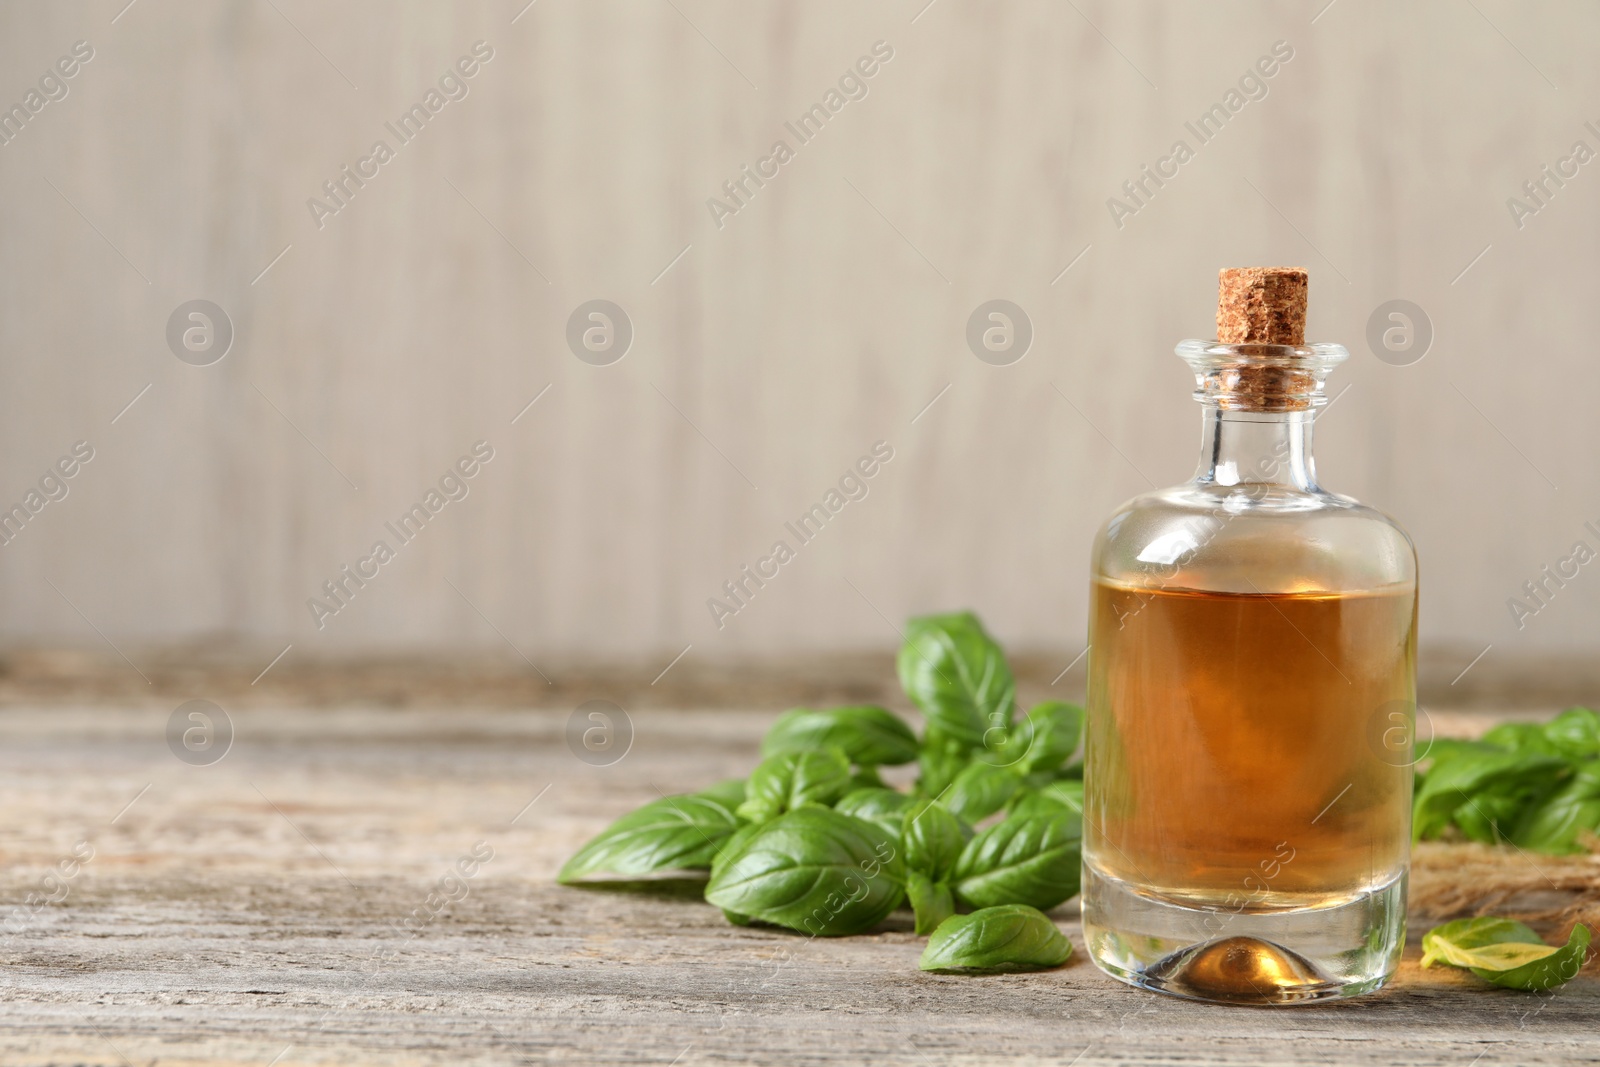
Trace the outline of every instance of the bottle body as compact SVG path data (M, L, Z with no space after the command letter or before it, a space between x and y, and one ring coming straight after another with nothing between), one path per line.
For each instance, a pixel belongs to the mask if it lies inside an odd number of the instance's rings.
M1415 691L1416 564L1411 542L1392 519L1316 486L1309 450L1312 409L1251 413L1209 404L1201 470L1193 483L1130 500L1107 521L1093 551L1085 779L1084 926L1090 954L1105 971L1135 984L1199 999L1251 1003L1299 1003L1373 990L1392 974L1404 943L1404 901L1409 850Z

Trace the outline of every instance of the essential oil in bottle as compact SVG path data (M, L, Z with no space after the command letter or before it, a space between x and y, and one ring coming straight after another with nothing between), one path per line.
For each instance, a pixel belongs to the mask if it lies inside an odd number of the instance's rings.
M1091 957L1105 971L1135 985L1197 999L1231 1003L1290 1004L1355 995L1378 988L1394 973L1404 941L1415 703L1416 563L1411 541L1391 518L1318 486L1310 446L1327 373L1349 354L1338 344L1304 345L1307 275L1294 267L1223 270L1216 342L1184 341L1177 350L1195 372L1203 412L1202 459L1191 483L1134 498L1110 517L1097 540L1092 567L1085 812L1083 923Z

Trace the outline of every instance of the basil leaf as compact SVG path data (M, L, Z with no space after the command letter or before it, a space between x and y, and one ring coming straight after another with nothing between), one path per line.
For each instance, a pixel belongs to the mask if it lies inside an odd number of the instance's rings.
M1565 770L1566 762L1560 758L1534 753L1520 753L1455 747L1437 758L1418 789L1414 803L1414 838L1436 837L1451 822L1453 813L1472 802L1482 805L1480 799L1491 796L1531 798L1537 792L1547 790L1554 784L1555 777Z
M1020 818L1011 817L981 832L967 844L959 858L952 879L957 899L977 909L1004 904L1026 904L1043 910L1053 907L1078 893L1080 881L1082 818L1064 809Z
M943 806L925 801L907 810L901 835L906 866L937 882L945 881L953 870L970 835L959 819Z
M1600 757L1600 715L1588 708L1576 707L1565 710L1543 728L1545 736L1557 753L1576 760L1592 760Z
M852 789L875 788L885 789L890 788L880 775L876 766L872 765L866 765L860 767L852 776Z
M841 751L850 762L860 766L899 765L916 760L920 747L913 732L904 721L882 707L861 705L822 710L795 708L781 716L764 738L761 748L762 756L811 751L832 747Z
M1058 770L1078 749L1082 740L1085 710L1077 705L1056 701L1048 701L1034 706L1027 712L1026 719L1031 727L1031 743L1018 768L1024 773Z
M737 807L736 812L740 818L759 823L808 804L830 805L842 797L853 785L847 760L838 751L830 749L818 752L790 753L771 757L762 761L746 782L746 800Z
M1422 966L1429 967L1438 961L1470 970L1479 977L1502 987L1533 991L1553 988L1574 977L1583 962L1590 939L1590 930L1582 924L1575 925L1565 946L1558 948L1547 944L1528 926L1512 920L1493 917L1479 917L1453 921L1432 929L1424 937Z
M1581 833L1600 831L1600 760L1594 760L1579 766L1575 775L1561 787L1526 810L1510 837L1511 841L1520 847L1550 854L1581 854L1589 850L1577 841Z
M1521 753L1534 753L1548 755L1560 755L1556 745L1550 741L1543 724L1516 722L1498 724L1484 733L1481 743L1506 751Z
M916 790L928 798L941 797L957 776L968 764L970 750L959 742L942 736L934 728L929 728L925 734L923 748L918 760L921 771Z
M898 839L901 834L905 814L914 801L913 797L888 788L871 787L855 789L848 793L834 805L836 811L860 818L880 826Z
M556 880L564 885L579 882L597 874L635 876L709 867L718 850L739 826L739 820L726 805L701 793L661 798L619 818L571 857L561 869Z
M954 914L954 902L952 892L948 884L930 880L928 876L913 870L907 874L907 896L914 913L914 932L922 937L933 933L941 923Z
M713 879L730 856L736 855L742 850L744 843L756 833L765 824L750 823L746 822L724 840L719 849L710 862L710 874Z
M1456 966L1467 966L1467 963L1455 963L1456 953L1479 949L1489 945L1512 942L1543 944L1537 933L1524 924L1510 919L1487 916L1457 920L1432 928L1422 938L1423 957L1420 965L1426 968L1440 960Z
M1015 680L1001 650L972 613L922 616L908 621L904 643L897 657L897 671L905 692L939 733L970 750L983 746L986 733L992 729L1005 730L1011 724L1015 700Z
M1008 817L1013 818L1059 810L1065 810L1081 816L1084 802L1084 783L1078 779L1061 779L1049 783L1036 790L1030 790L1020 794L1013 800Z
M967 915L950 917L933 933L918 964L923 971L986 973L1048 969L1064 964L1072 953L1071 944L1050 919L1035 908L1014 904L985 908Z
M745 798L745 781L741 779L726 780L706 789L698 791L695 795L716 801L731 810L735 809Z
M859 933L884 920L904 898L905 869L889 836L881 827L826 807L803 807L759 826L719 863L706 888L706 900L725 910L812 935L837 936Z
M1548 990L1559 986L1576 976L1584 961L1592 935L1587 926L1576 924L1570 934L1567 943L1552 954L1510 969L1492 969L1479 966L1470 968L1475 975L1498 986L1528 991Z
M982 762L974 762L967 765L954 779L945 793L942 803L955 815L970 823L974 823L1001 809L1021 787L1021 779L1011 769Z

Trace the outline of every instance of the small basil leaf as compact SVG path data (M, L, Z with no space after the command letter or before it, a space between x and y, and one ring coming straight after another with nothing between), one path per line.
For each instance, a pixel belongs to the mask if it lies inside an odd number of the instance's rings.
M945 881L954 868L970 835L957 817L941 805L925 801L907 810L901 835L906 866L937 882Z
M1480 949L1486 946L1504 943L1544 944L1538 934L1527 926L1514 920L1496 917L1485 916L1457 920L1434 927L1425 934L1422 940L1423 957L1420 965L1426 968L1441 960L1447 964L1465 967L1467 963L1456 963L1457 953Z
M1501 987L1530 991L1548 990L1561 985L1575 976L1583 965L1591 938L1590 929L1581 924L1575 924L1566 945L1547 956L1510 969L1492 969L1479 966L1469 968L1478 977Z
M1021 787L1021 780L1011 769L980 762L974 762L967 765L953 780L942 802L953 814L970 823L975 823L1003 807Z
M1590 930L1582 924L1575 925L1565 946L1558 948L1547 944L1530 928L1513 920L1491 917L1481 917L1453 921L1432 929L1423 938L1423 967L1439 962L1471 970L1478 977L1502 987L1533 991L1553 988L1574 977L1583 962L1590 939Z
M967 844L958 860L952 881L958 899L971 907L981 908L1004 904L1026 904L1043 910L1054 907L1077 893L1080 881L1082 818L1064 809L1017 818L1009 818L979 833Z
M1009 817L1014 818L1064 809L1081 816L1084 802L1084 783L1079 779L1059 779L1034 790L1019 794L1012 802Z
M999 745L990 744L987 762L1013 767L1023 775L1045 772L1056 772L1079 748L1083 735L1084 711L1080 706L1057 701L1047 701L1033 707L1013 725ZM988 739L993 740L998 736L991 732Z
M824 807L801 807L758 827L719 863L706 888L706 900L725 910L812 935L837 936L859 933L884 920L904 898L905 869L887 832L871 823Z
M902 831L903 820L907 810L914 802L914 798L892 789L879 787L857 788L848 793L835 804L835 810L876 824L888 831L898 839Z
M723 804L700 794L663 797L619 818L571 857L558 873L558 881L567 885L597 874L631 876L709 867L718 851L739 826L738 818Z
M1048 701L1034 706L1027 712L1027 719L1032 725L1032 742L1019 768L1025 773L1059 769L1078 749L1082 740L1085 710L1077 705L1056 701Z
M903 720L882 707L861 705L821 710L795 708L782 715L762 741L762 756L811 751L832 747L840 750L850 762L863 767L906 764L916 760L920 747L913 732Z
M1049 918L1034 908L1023 905L1001 905L949 918L932 934L920 961L919 967L924 971L984 973L1049 969L1065 963L1072 953L1071 944Z
M761 762L746 782L746 800L735 809L739 817L754 822L763 822L808 804L831 805L852 788L849 765L842 754L832 749L816 752L791 753L770 757Z
M731 924L739 926L750 926L754 921L752 917L735 912L723 909L723 913L725 917Z
M1015 680L1001 650L971 612L913 618L908 622L903 645L897 657L897 670L904 690L938 732L969 750L983 747L986 732L994 728L1004 732L1011 724L1015 701Z
M917 783L917 790L926 797L932 798L942 796L960 772L968 765L970 750L957 741L946 738L930 727L924 738L924 746L918 760L921 773Z
M1577 841L1581 833L1600 831L1600 760L1594 760L1579 766L1574 776L1556 791L1525 810L1510 839L1520 847L1549 854L1579 854L1589 850Z
M907 896L914 913L914 932L921 936L929 935L954 913L953 893L947 883L931 881L925 874L910 870L907 876Z

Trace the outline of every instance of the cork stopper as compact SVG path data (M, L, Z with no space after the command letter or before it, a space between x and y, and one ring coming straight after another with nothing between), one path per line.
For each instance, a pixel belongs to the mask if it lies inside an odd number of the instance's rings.
M1308 275L1306 269L1289 267L1222 268L1219 275L1219 294L1217 312L1217 340L1225 345L1258 344L1298 346L1304 345L1308 287Z

